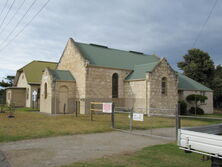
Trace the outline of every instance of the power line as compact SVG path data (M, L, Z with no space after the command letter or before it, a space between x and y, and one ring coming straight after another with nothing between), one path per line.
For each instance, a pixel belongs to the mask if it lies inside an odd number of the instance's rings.
M3 24L4 24L5 20L10 12L12 7L13 7L13 6L15 2L15 0L13 0L13 1L10 6L5 16L0 25L0 30Z
M10 19L8 23L6 24L5 25L0 32L0 35L11 22L19 11L24 4L26 0L23 0L19 7L17 9L14 13L12 17Z
M6 7L8 3L8 0L7 0L0 13L0 18L2 14Z
M46 2L38 11L30 20L31 21L27 22L23 28L24 29L20 29L22 30L20 31L10 40L6 43L7 44L3 46L0 50L0 52L3 50L12 42L21 34L32 21L40 14L42 10L46 7L50 0L47 0Z
M194 48L201 35L203 31L211 16L213 12L214 8L215 8L218 1L219 0L215 0L213 5L208 16L207 17L205 21L201 27L199 32L196 37L193 43L192 48Z
M11 32L10 30L10 32L6 38L4 39L4 41L3 41L2 41L0 45L1 47L2 43L6 42L9 38L14 32L18 27L21 22L22 22L25 17L29 12L33 6L36 2L38 0L34 0L32 3L23 15L17 23L12 30Z

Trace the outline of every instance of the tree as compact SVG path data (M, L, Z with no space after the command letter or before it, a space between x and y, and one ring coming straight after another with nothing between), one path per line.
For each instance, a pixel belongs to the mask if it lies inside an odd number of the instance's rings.
M214 91L214 106L217 108L221 108L222 106L222 67L221 65L217 65L219 66L216 66L214 76L214 78L212 82L212 88Z
M4 78L5 79L0 82L0 87L6 88L7 87L11 87L13 84L15 76L6 76L8 77Z
M195 49L190 49L187 54L183 56L184 59L185 60L180 62L176 65L182 70L183 70L185 75L209 87L211 87L212 81L214 77L214 63L211 59L208 53L203 51L199 49L193 48Z
M5 78L0 83L0 104L5 103L5 92L6 94L5 88L10 87L13 85L14 80L15 76L8 76Z

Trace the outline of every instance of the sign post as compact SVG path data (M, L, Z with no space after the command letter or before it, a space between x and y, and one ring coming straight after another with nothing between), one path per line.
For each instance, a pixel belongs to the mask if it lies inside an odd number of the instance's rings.
M115 105L116 104L112 103L112 112L111 116L112 124L112 128L115 128L115 114L114 116L115 112Z

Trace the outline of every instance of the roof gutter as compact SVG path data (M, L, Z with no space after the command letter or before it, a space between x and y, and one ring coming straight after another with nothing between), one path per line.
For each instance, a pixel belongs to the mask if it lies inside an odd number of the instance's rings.
M178 90L189 91L200 91L211 92L215 92L212 90L202 90L196 89L190 90L192 89L186 89L178 88Z
M108 67L95 65L91 64L87 64L87 67L102 68L107 69L112 69L117 70L115 69L119 70L132 71L134 71L130 69L118 68Z

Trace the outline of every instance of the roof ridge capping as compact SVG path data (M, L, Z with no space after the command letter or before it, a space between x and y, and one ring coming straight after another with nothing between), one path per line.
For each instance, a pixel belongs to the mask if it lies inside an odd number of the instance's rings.
M88 45L96 46L97 47L108 48L108 46L102 45L91 43Z
M34 60L31 62L37 62L50 63L54 63L58 64L58 62L46 61L38 60Z
M133 67L144 66L151 64L158 64L161 60L157 61L141 64L138 64Z
M130 50L129 52L132 53L144 55L144 53L142 52Z
M93 46L107 49L116 50L120 51L127 52L134 54L146 56L154 56L158 58L159 60L159 57L157 55L153 54L147 54L139 51L129 50L128 51L123 49L111 48L107 47L109 46L99 44L91 43L87 43L89 44L77 41L75 41L71 38L69 39L75 42L76 43L82 44L89 45Z

